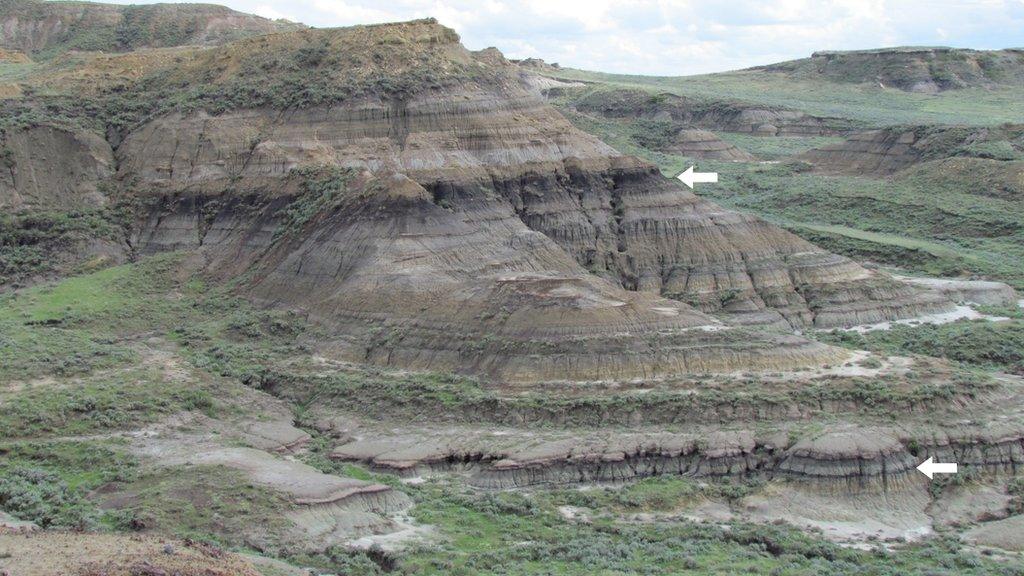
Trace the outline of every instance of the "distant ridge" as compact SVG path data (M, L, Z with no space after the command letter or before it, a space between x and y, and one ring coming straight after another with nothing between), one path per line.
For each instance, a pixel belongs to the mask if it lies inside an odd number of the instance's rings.
M900 47L845 51L817 51L807 58L751 68L747 70L789 74L796 78L824 77L833 81L859 83L876 83L885 88L895 88L909 92L932 93L948 90L970 88L993 88L1002 85L1024 86L1024 52L1020 48L999 50L980 50L945 47L904 46Z

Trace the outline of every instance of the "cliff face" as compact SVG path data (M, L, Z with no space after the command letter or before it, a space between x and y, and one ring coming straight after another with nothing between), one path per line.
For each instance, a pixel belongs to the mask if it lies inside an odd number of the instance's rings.
M120 51L149 47L220 44L246 36L294 29L301 26L292 23L276 21L237 12L224 7L206 4L168 4L124 6L86 2L45 2L38 0L3 0L0 4L0 48L35 53L58 49Z
M870 83L911 92L932 93L953 89L1024 84L1024 52L1017 50L984 51L941 47L906 47L874 50L816 52L809 58L755 68L763 71L790 74L797 78L823 77L840 82Z

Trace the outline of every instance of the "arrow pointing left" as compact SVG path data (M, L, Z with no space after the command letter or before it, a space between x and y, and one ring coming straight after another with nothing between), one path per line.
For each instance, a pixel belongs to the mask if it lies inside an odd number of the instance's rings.
M934 474L938 473L943 474L953 474L957 473L958 469L957 463L937 463L933 461L933 457L929 457L917 467L917 470L921 472L929 478L932 479Z
M693 189L694 182L714 183L718 183L718 172L712 172L705 173L701 172L694 172L694 167L692 166L676 177L691 189Z

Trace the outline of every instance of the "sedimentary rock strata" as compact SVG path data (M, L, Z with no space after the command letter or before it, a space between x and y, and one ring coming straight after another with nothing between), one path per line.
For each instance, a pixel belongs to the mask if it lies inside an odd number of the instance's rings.
M150 90L260 89L243 83L248 69L265 65L268 51L312 68L326 104L287 106L233 104L209 113L201 99L192 111L157 112L116 133L116 185L141 205L130 245L141 253L202 248L210 260L210 270L223 279L246 273L245 291L266 304L301 309L317 322L337 328L338 347L349 359L396 367L471 373L507 382L658 379L677 374L756 369L785 369L839 360L845 353L795 337L736 329L724 324L752 324L791 327L863 324L943 310L952 305L939 294L899 282L820 249L760 219L732 212L699 198L636 158L623 156L599 140L577 130L523 84L522 72L493 49L471 54L453 32L428 20L403 24L335 30L305 30L250 39L153 64L163 69L138 84ZM291 67L269 68L272 90L288 91ZM246 101L271 103L282 96L272 91ZM97 178L106 163L89 164ZM81 187L91 180L64 178Z
M841 119L817 117L795 110L736 102L708 101L684 97L669 93L655 94L640 90L616 89L593 91L571 100L570 106L582 112L616 119L639 118L661 121L671 121L681 125L717 131L745 133L761 136L808 136L836 134L845 128L847 123Z
M796 79L825 77L831 80L841 82L869 83L881 87L921 93L934 93L946 90L974 87L993 87L999 85L1024 85L1024 51L1017 49L987 51L941 47L906 47L869 50L816 52L809 58L759 67L752 69L791 75Z
M100 183L112 176L114 169L114 160L111 148L103 138L83 130L73 130L47 125L39 125L22 128L12 127L0 134L0 208L11 210L26 208L61 209L69 210L100 206L107 200L98 188Z
M687 192L636 159L620 156L605 144L575 129L551 108L526 93L513 78L503 84L460 88L458 93L423 94L395 103L372 97L341 106L293 111L241 110L214 116L201 113L163 117L129 134L119 151L122 174L140 177L148 189L203 191L207 196L231 188L281 190L281 179L297 166L328 163L383 173L398 172L423 187L436 204L454 212L467 223L513 217L554 241L582 267L632 290L659 292L709 311L724 310L743 322L830 326L877 321L943 307L942 299L865 270L846 259L831 255L758 219L726 211ZM199 245L201 228L198 216L174 213L152 222L159 228L143 230L142 246L148 250ZM183 237L170 228L186 225Z
M626 481L654 475L682 475L692 477L741 476L786 479L810 489L837 493L882 492L920 489L925 479L915 469L927 453L938 461L954 461L985 474L1011 473L1024 462L1024 428L1018 423L996 431L965 427L949 434L917 435L907 430L838 424L822 432L803 436L781 429L757 432L747 429L677 433L629 430L606 432L582 430L537 434L522 430L445 432L430 430L414 435L377 435L338 445L331 454L334 459L367 463L381 470L412 476L450 470L465 473L476 486L505 489L524 486Z
M670 149L678 154L694 158L702 158L733 161L753 161L754 156L730 144L726 143L709 131L692 129L683 129L676 134L670 145Z
M944 127L914 126L891 127L854 134L845 141L810 150L798 157L822 170L857 175L889 175L925 161L960 155L972 156L980 153L973 146L985 143L1004 142L1010 151L1015 150L1007 140L1020 137L1022 127L1007 125L999 128Z

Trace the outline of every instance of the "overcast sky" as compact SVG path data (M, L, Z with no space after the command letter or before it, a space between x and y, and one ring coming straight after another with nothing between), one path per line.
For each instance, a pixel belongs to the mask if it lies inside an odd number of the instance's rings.
M722 2L704 0L223 0L207 0L270 18L284 18L319 27L387 22L432 16L457 31L470 50L496 46L509 58L537 57L577 68L624 73L679 75L728 70L804 57L816 50L872 48L901 45L942 45L977 48L1024 47L1024 0L913 1L909 0L781 0L775 1L737 0Z

